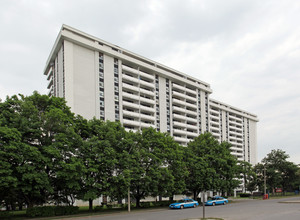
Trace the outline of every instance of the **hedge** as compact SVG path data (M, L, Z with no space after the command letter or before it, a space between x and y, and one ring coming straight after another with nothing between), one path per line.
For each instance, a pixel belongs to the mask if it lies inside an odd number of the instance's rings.
M250 197L252 195L249 193L240 193L239 196L242 197Z
M68 215L77 214L79 209L79 207L75 206L40 206L42 207L38 207L28 208L26 211L26 216L29 217L48 217L62 215Z

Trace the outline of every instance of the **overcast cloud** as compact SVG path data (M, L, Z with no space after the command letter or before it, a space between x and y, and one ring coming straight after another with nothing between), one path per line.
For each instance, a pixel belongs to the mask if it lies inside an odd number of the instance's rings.
M21 93L29 96L35 89L43 94L47 92L47 81L43 73L43 69L62 24L66 24L107 41L197 78L210 84L214 92L210 97L255 114L259 117L258 128L258 162L273 149L283 149L291 156L290 160L298 164L300 163L300 1L296 0L189 0L93 0L47 0L0 0L0 97L3 101L6 96Z

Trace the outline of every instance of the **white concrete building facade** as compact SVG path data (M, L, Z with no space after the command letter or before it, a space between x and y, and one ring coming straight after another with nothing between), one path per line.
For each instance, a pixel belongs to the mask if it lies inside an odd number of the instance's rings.
M152 126L162 132L169 132L179 144L185 145L201 133L210 132L220 141L229 141L232 145L232 153L240 160L244 160L256 164L257 137L256 130L257 116L247 112L209 98L212 91L209 84L134 53L65 25L63 25L47 61L44 73L47 77L48 82L49 96L64 97L73 112L89 119L93 117L113 121L119 120L127 130L137 130Z

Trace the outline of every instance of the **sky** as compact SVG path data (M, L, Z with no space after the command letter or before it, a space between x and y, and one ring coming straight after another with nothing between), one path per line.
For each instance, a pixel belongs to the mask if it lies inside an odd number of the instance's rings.
M47 80L43 73L47 59L62 25L65 24L177 70L210 84L213 91L210 97L252 113L258 116L257 131L257 163L273 149L283 149L290 157L290 161L300 164L300 1L296 0L152 0L8 0L0 0L0 99L5 100L7 96L18 94L31 95L35 89L42 94L47 94Z

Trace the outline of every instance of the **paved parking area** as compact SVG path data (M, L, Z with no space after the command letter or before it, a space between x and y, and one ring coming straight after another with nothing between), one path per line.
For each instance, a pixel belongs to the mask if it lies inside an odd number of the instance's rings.
M294 197L294 198L259 200L237 200L232 203L225 205L221 205L213 207L205 207L206 217L215 217L222 218L226 220L299 220L300 218L300 197ZM70 219L83 220L120 220L173 220L194 219L201 218L203 214L202 211L203 207L198 207L196 208L190 208L182 210L158 209L134 211L130 213L118 213L95 216L83 217L76 217Z

